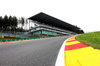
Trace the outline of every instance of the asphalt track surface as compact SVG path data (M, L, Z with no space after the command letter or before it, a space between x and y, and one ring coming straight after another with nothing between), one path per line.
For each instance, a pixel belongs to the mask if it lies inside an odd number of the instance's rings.
M12 43L8 44L4 44L0 45L0 66L55 66L55 61L56 63L57 56L62 45L64 41L65 40L71 36L64 36L62 37L58 37L45 39L35 40L20 42Z

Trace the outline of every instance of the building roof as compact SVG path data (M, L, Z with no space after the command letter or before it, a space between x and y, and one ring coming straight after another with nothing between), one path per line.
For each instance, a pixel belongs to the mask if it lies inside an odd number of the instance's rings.
M80 29L79 27L75 26L63 21L51 16L41 12L42 13L39 13L29 18L28 19L40 22L41 23L42 23L54 26L60 28L71 31L75 32L76 31Z

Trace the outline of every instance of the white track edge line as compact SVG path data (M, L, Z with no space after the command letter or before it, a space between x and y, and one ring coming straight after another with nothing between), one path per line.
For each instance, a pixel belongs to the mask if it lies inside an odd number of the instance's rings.
M70 38L66 39L63 43L59 52L58 55L55 65L56 66L65 66L64 53L66 41Z
M58 54L57 59L55 65L56 66L65 66L65 61L64 54L66 41L70 38L74 36L80 35L78 34L76 35L74 35L65 40L62 45Z

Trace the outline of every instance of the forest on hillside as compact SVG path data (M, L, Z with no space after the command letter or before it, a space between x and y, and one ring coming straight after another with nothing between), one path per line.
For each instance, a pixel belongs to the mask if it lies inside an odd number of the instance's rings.
M25 32L25 29L23 29L24 24L27 24L28 23L27 19L26 19L23 17L18 18L15 16L9 16L5 15L4 17L0 16L0 31L12 31L21 32ZM19 27L19 25L20 25L20 26Z

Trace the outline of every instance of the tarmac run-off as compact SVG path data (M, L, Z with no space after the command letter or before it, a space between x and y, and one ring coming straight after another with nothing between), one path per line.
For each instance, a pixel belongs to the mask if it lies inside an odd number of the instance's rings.
M66 41L65 50L64 55L65 53L65 66L100 66L100 50L99 49L95 49L90 46L84 44L80 42L75 39L76 36L72 37Z

